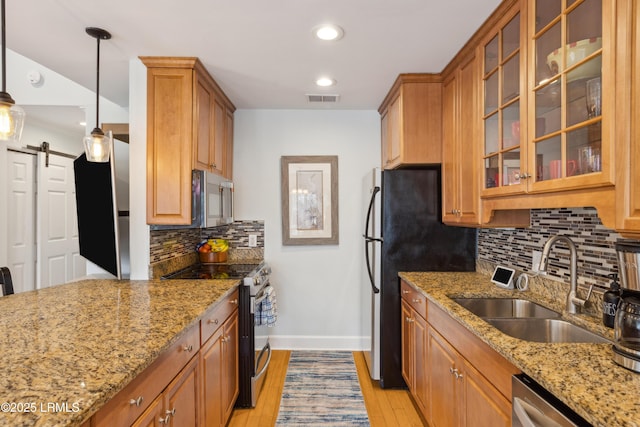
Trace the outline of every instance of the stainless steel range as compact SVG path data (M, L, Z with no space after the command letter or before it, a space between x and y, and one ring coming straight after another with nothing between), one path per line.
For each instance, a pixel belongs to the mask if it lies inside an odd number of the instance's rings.
M255 407L260 392L271 360L271 349L269 341L269 327L258 321L261 305L269 293L271 267L264 261L258 264L239 264L235 263L207 264L196 264L161 278L163 279L243 279L239 291L239 396L235 406L242 407Z
M269 341L269 327L259 321L260 309L262 303L269 293L271 268L263 261L252 275L245 277L239 293L241 307L248 308L240 312L239 327L240 338L239 347L239 371L240 391L236 406L241 407L255 407L266 376L271 357L271 347Z

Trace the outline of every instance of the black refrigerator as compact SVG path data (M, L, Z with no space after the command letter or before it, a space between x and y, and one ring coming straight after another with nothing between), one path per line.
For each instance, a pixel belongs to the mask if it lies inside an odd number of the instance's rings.
M365 177L363 198L365 230L364 237L365 266L362 283L363 301L363 328L365 339L365 358L372 378L378 380L383 388L406 388L401 372L401 305L399 271L474 271L477 245L477 229L448 226L442 223L441 188L440 166L417 169L381 170L377 168Z

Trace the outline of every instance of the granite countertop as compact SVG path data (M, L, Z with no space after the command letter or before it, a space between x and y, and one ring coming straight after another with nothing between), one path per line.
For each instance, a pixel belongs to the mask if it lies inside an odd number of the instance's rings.
M540 343L521 340L508 336L454 302L449 297L517 297L531 300L561 311L564 300L558 301L545 300L545 296L533 293L502 289L492 284L487 276L476 272L464 273L400 273L400 277L422 291L430 301L441 308L518 368L536 381L595 426L640 426L640 375L613 363L611 344L569 343ZM603 327L597 318L584 315L572 315L562 312L564 319L588 328L613 341L613 331Z
M168 281L84 280L77 282L0 298L0 398L0 426L67 426L78 425L87 419L148 366L191 325L195 325L207 309L232 291L239 280L174 280Z

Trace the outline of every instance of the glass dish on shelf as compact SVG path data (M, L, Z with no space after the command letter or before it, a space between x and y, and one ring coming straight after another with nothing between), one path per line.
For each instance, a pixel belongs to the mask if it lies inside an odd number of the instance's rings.
M561 68L563 51L566 49L566 69L583 60L601 48L602 44L602 37L594 37L567 44L564 48L557 48L547 56L547 64L553 76L564 70ZM568 81L570 81L592 77L600 74L601 62L591 60L569 73L568 77ZM575 72L579 69L579 72Z

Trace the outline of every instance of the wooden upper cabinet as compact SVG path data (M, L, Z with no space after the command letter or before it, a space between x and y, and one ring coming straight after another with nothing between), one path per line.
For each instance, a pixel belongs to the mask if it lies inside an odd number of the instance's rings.
M616 42L616 74L617 78L616 97L617 101L616 106L621 108L616 117L618 123L616 127L616 214L616 230L625 237L640 239L640 165L637 159L640 159L640 81L637 77L640 72L640 4L631 0L619 2L618 11L618 23L620 39Z
M231 178L232 154L226 147L232 144L233 131L225 128L233 122L229 118L236 109L197 58L151 57L139 57L147 68L147 224L186 225L191 223L192 170L197 169L210 171Z
M234 112L228 108L226 109L225 136L225 140L226 142L224 146L226 152L224 153L225 163L224 168L225 172L224 176L229 180L233 180L233 149L234 127Z
M482 127L482 146L481 153L484 171L481 182L484 195L501 195L518 192L523 192L526 188L526 181L521 179L521 174L525 172L526 161L526 44L523 36L525 29L525 15L520 9L518 2L496 23L495 30L489 33L480 43L481 72L480 74L482 101L479 107Z
M212 172L230 179L231 175L226 169L232 167L232 158L227 158L227 146L232 144L233 132L227 129L229 122L227 116L232 115L234 110L215 87L215 82L207 75L201 75L197 80L196 108L198 120L194 125L198 129L196 142L194 168Z
M497 23L495 31L488 34L482 41L482 110L484 172L482 190L483 197L528 193L541 193L609 186L615 182L612 162L614 157L613 130L611 118L615 116L613 48L615 19L611 0L576 0L550 1L533 0L516 2Z
M530 192L555 191L562 189L587 188L614 184L614 151L615 83L614 49L615 45L615 12L613 0L581 0L552 2L539 0L528 2L528 13L529 85L528 120L529 137L527 174Z
M478 171L478 157L474 141L478 140L478 110L477 83L479 79L478 61L474 51L451 71L450 75L445 77L443 83L443 119L442 174L443 192L442 196L443 206L443 222L451 224L464 225L479 225L480 217L479 213L480 205Z
M382 165L386 170L406 166L415 165L438 164L442 159L441 151L442 139L442 83L439 75L423 74L400 74L379 109L381 115Z
M210 170L212 161L211 148L214 137L214 126L215 122L213 116L214 112L212 108L214 102L215 96L211 87L202 79L196 79L196 112L197 120L193 123L196 127L194 168L201 170Z
M191 195L192 159L193 155L191 142L193 137L193 71L187 68L148 68L147 79L147 224L191 224Z

